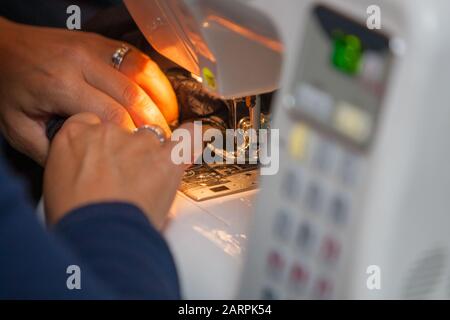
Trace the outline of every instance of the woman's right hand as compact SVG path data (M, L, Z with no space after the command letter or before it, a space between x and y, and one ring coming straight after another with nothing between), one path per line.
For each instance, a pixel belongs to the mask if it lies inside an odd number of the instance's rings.
M41 164L45 163L49 147L49 143L45 134L46 124L54 115L69 116L84 112L93 112L103 121L110 121L120 125L130 131L136 127L146 124L157 124L169 133L168 123L178 119L178 108L175 94L168 80L156 64L145 55L134 48L127 54L119 71L113 68L110 56L123 44L94 34L21 25L10 22L0 17L0 129L12 146L31 157Z
M177 165L170 159L174 142L167 141L162 145L154 133L147 130L142 130L133 134L112 123L103 123L95 114L83 113L68 119L52 141L44 177L44 199L47 221L51 224L57 223L64 215L73 209L90 204L102 202L125 202L133 204L141 208L156 228L160 230L163 226L177 189L182 177L186 165ZM193 138L193 125L188 125L184 128L188 130Z

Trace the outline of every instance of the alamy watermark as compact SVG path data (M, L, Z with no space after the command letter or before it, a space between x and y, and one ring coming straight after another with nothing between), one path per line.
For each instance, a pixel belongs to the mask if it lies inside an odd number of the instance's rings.
M381 23L381 8L377 5L371 5L367 8L366 12L368 16L367 20L366 21L367 28L370 30L380 30L382 26Z
M366 282L367 289L372 290L381 290L381 268L377 265L371 265L366 268L366 273L368 276Z
M71 5L67 7L66 12L69 15L66 21L66 25L67 29L72 30L81 30L81 10L79 6L77 5Z
M66 283L67 289L72 290L81 290L81 270L79 266L77 265L69 265L66 270L66 273L69 274L68 279L67 277Z

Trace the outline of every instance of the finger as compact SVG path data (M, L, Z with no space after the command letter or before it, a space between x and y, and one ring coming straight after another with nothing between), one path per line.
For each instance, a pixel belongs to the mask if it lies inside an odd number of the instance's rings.
M138 49L130 45L125 44L131 48L125 57L120 67L120 72L141 87L155 103L162 113L168 123L178 120L179 113L177 99L175 93L169 80L156 63ZM123 45L117 41L109 42L101 49L101 60L112 69L111 57L115 51Z
M61 128L56 134L53 141L52 145L54 144L58 144L58 141L61 140L61 137L65 137L71 139L79 137L82 134L87 132L88 127L100 124L102 120L98 116L92 113L80 113L70 117L66 120Z
M103 122L113 122L130 131L134 130L136 128L130 115L125 108L120 105L119 103L109 96L101 91L91 86L87 83L82 83L77 91L78 94L67 99L60 103L56 102L60 112L67 116L71 116L78 113L89 112L96 114Z
M73 116L66 120L65 124L63 125L69 125L73 123L88 125L97 125L102 123L101 119L96 114L88 112L83 112L85 113L80 113Z
M105 65L99 63L95 68L86 72L85 76L88 83L100 90L109 95L121 105L124 106L133 119L136 126L139 127L148 124L154 124L159 126L165 131L168 136L172 133L163 115L154 102L142 88L118 71Z
M120 71L129 78L136 83L149 95L159 108L164 116L168 123L178 120L179 113L176 95L168 79L156 63L147 56L140 52L134 49L132 49L125 58L120 68Z
M16 117L6 119L10 124L21 123L21 127L14 126L10 128L11 134L8 136L15 137L8 140L14 148L29 156L42 166L45 164L49 147L49 143L45 131L45 122L41 123L31 119L21 113L17 113Z

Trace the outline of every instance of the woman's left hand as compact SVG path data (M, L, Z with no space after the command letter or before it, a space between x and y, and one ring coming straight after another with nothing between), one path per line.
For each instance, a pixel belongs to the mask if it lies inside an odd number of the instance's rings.
M168 80L157 64L138 50L128 45L131 49L124 59L119 71L112 66L111 58L113 54L123 44L95 34L21 25L0 18L0 129L12 146L31 157L41 164L45 163L49 147L49 143L45 134L46 124L54 115L69 116L83 112L94 112L102 121L112 121L129 130L147 124L157 124L170 134L168 123L178 119L178 108L176 96Z

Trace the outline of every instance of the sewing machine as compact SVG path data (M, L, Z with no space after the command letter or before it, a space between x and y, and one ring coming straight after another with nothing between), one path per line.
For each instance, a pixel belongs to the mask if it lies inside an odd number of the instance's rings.
M446 139L450 125L449 92L450 72L443 72L450 45L442 33L450 29L446 15L450 8L448 1L396 0L290 0L216 1L187 0L151 1L127 0L127 7L148 40L159 52L191 72L208 90L225 99L232 99L256 95L282 87L272 107L272 127L280 130L280 170L278 174L261 178L261 191L229 192L232 187L204 190L207 194L178 194L171 212L173 218L166 235L178 265L184 298L304 299L309 298L438 298L449 297L450 198L447 193L450 188L449 151ZM381 31L367 24L370 14L376 15L380 7ZM236 167L238 176L247 173ZM280 68L282 77L278 85Z

